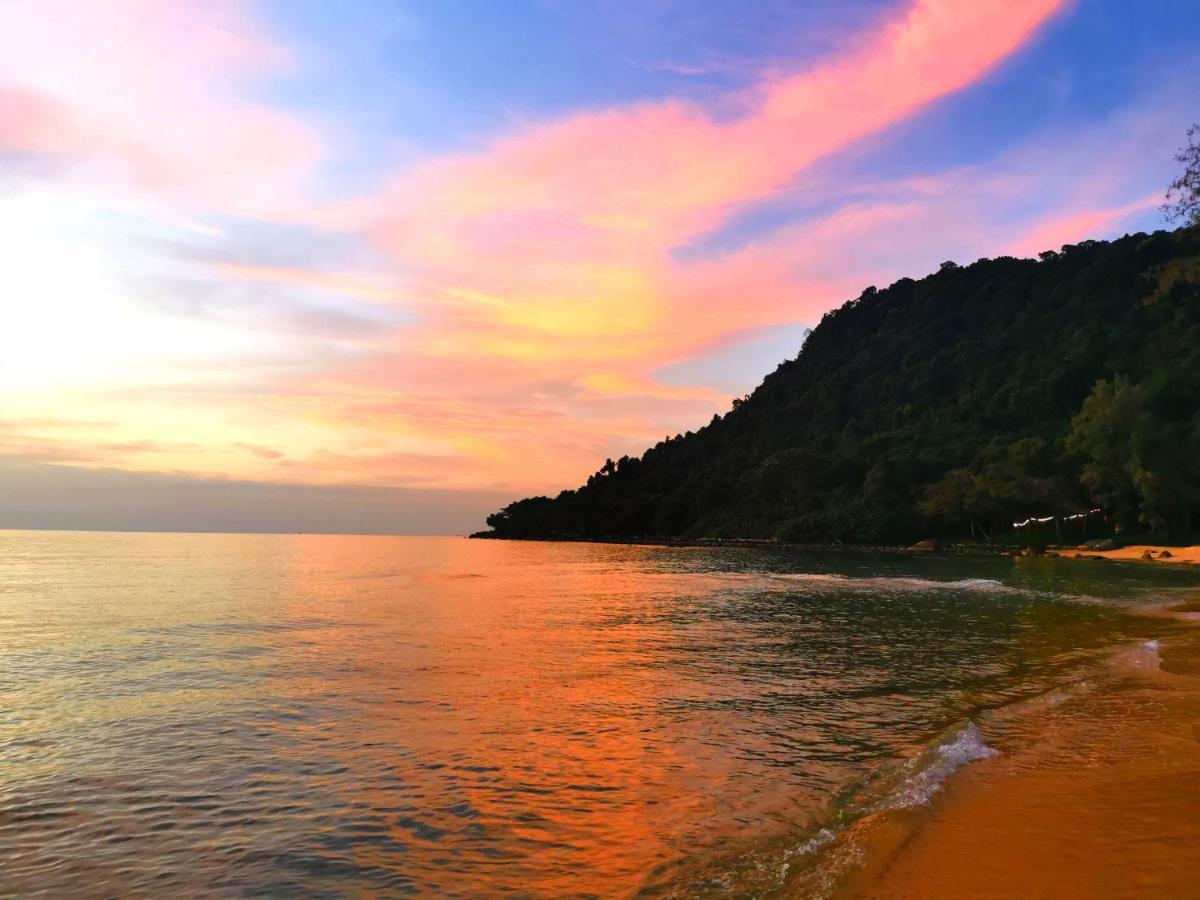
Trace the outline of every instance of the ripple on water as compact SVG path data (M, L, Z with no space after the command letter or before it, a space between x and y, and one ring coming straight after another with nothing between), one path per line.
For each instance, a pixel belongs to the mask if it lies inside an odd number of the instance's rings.
M1154 639L1174 622L1147 619L1132 625L1113 608L1067 602L1064 597L1108 594L1085 564L1017 573L1011 560L950 561L754 552L407 539L175 535L93 535L0 533L0 605L7 637L0 658L0 893L107 894L415 893L460 896L668 893L707 876L715 891L784 883L811 859L837 850L840 824L827 811L920 803L934 795L956 767L987 756L992 719L963 724L980 710L1053 694L1121 641Z

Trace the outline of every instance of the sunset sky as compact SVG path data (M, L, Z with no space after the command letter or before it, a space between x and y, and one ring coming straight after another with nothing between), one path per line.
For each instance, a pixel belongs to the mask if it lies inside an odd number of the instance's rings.
M990 255L1030 255L1065 243L1163 227L1158 208L1188 124L1200 118L1200 0L777 0L650 0L219 2L0 0L0 527L48 527L451 532L481 528L483 516L513 498L576 486L603 462L704 423L800 347L805 327L867 286Z

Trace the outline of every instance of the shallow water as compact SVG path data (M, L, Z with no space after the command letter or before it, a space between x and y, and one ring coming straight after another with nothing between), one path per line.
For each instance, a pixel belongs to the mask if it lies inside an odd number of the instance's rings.
M766 551L489 542L426 538L0 532L0 893L80 894L411 893L470 896L761 894L794 888L797 873L837 846L837 835L857 814L927 801L955 769L990 754L986 733L1008 708L1073 683L1120 643L1169 635L1174 622L1125 616L1121 608L1196 585L1193 573L1074 560L940 559Z
M838 895L905 900L934 897L1184 898L1200 896L1200 661L1200 630L1191 627L1165 641L1142 641L1117 650L1107 665L1085 679L1031 701L986 713L981 728L1002 750L950 779L936 801L927 807L879 816L844 846L859 846L863 860L841 872ZM825 859L826 874L836 860Z

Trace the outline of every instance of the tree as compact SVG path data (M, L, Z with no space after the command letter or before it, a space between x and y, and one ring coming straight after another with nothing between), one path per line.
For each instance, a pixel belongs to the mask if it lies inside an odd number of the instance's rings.
M796 356L781 363L737 409L704 427L662 441L638 457L606 464L577 491L505 509L497 525L506 536L638 539L647 537L778 537L780 540L910 543L941 529L942 533L1003 539L1015 521L1075 514L1102 504L1121 514L1123 528L1141 524L1181 535L1200 522L1200 228L1132 235L1110 243L1083 241L1044 261L1000 257L869 290L823 318ZM1107 414L1105 397L1096 398L1079 424L1072 453L1063 452L1072 420L1099 379L1113 392L1114 373L1128 373L1128 386L1108 406L1137 401L1128 420L1119 407Z
M1112 382L1099 381L1073 422L1065 443L1068 451L1080 453L1086 460L1081 479L1099 503L1113 513L1119 525L1127 526L1139 521L1158 534L1185 534L1191 530L1191 509L1200 494L1200 477L1195 460L1194 420L1185 417L1173 422L1156 410L1151 393L1144 384L1134 385L1118 374Z
M1184 165L1184 172L1170 184L1166 195L1165 202L1161 208L1168 220L1180 222L1185 226L1200 224L1200 141L1200 124L1192 126L1187 133L1187 144L1176 154L1175 159Z
M992 510L989 506L989 498L981 485L979 476L968 469L963 468L950 471L941 479L928 487L918 505L920 512L929 518L950 526L959 526L965 523L969 525L972 540L976 540L976 523L987 519ZM984 527L983 532L990 542L991 534Z
M1052 447L1043 439L1025 438L1006 444L992 446L979 454L971 467L951 470L942 478L927 487L918 506L922 514L946 526L968 527L973 540L976 536L977 526L989 543L1015 518L1049 514L1055 517L1077 507L1061 479L1048 472L1053 461Z
M1120 374L1111 381L1099 380L1075 417L1066 440L1066 449L1085 458L1081 479L1092 495L1114 518L1119 527L1130 527L1136 520L1139 496L1136 473L1139 466L1133 457L1131 442L1144 414L1142 392Z

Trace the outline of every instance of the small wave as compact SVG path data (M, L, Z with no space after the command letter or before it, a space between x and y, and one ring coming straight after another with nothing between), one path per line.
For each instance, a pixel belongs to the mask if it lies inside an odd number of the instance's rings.
M822 828L816 835L800 843L789 852L788 856L799 856L813 854L829 843L836 837L836 833L832 830L828 828Z
M790 581L810 581L816 583L844 583L852 580L847 576L834 573L786 573L767 576L776 579Z
M1012 590L1009 586L1000 581L994 579L976 578L947 582L946 584L957 588L990 591L1003 591Z
M927 804L941 789L947 778L961 767L971 762L995 756L999 752L987 745L974 722L968 721L962 728L934 748L912 761L912 768L898 788L892 795L884 799L877 809L900 809Z
M797 841L758 847L679 885L668 895L672 897L736 894L752 896L775 895L787 886L789 895L824 898L832 895L845 873L862 865L866 849L862 842L864 828L878 815L928 804L950 776L968 763L997 755L998 751L987 745L975 722L968 720L927 747L922 753L898 766L884 770L865 781L849 786L834 800L826 823Z
M1091 691L1094 687L1093 682L1085 678L1064 683L1039 695L1014 701L980 713L980 718L987 723L1008 723L1032 715L1036 715L1058 706Z
M836 818L836 824L823 828L785 855L785 864L802 857L815 858L803 879L805 896L828 897L847 871L862 865L866 848L862 843L863 827L882 814L928 805L952 774L969 763L996 756L999 752L988 745L974 721L967 720L962 726L946 734L923 752L896 768L879 773L872 781L860 786L845 801ZM788 868L784 867L782 875L786 877Z
M883 590L951 590L985 592L991 593L1012 592L1016 589L997 580L984 578L972 578L953 580L937 580L912 577L888 577L884 576L854 577L830 573L794 573L771 576L776 579L861 588L869 588Z
M915 756L898 765L880 770L864 782L849 786L835 805L839 807L842 821L856 820L864 816L889 810L898 810L926 804L938 793L949 776L968 763L997 755L998 751L988 745L975 722L967 719L963 724L946 732Z
M974 578L946 581L940 581L915 578L897 578L895 579L879 579L884 582L890 581L899 583L914 589L940 589L987 592L1008 592L1014 589L996 579Z
M816 853L835 839L838 834L829 828L822 828L817 834L794 847L784 853L776 871L774 887L779 888L784 885L792 865L791 861L797 857L808 856Z
M1127 647L1117 652L1112 658L1112 664L1114 668L1121 670L1145 672L1156 672L1161 670L1162 661L1159 652L1161 645L1158 640L1147 640L1133 647Z

